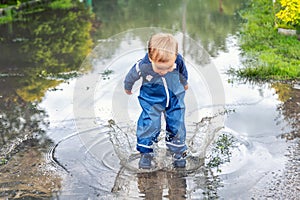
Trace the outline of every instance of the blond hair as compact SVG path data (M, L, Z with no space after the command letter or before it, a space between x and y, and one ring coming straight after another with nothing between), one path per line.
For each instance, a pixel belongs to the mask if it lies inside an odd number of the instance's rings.
M160 33L153 35L150 39L148 45L148 54L150 59L155 62L167 62L175 58L178 52L178 43L176 39L175 39L173 35L165 33Z

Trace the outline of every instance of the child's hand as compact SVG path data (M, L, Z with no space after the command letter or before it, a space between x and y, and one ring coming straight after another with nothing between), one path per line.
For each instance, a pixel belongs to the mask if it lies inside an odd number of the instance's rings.
M188 89L188 85L187 83L184 87L185 91L186 90Z
M131 95L132 94L131 90L125 90L125 93L129 95Z

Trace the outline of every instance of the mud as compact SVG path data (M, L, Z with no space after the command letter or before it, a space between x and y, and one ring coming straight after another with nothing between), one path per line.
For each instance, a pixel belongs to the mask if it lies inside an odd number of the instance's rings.
M62 179L58 173L57 169L52 168L46 161L43 153L42 153L34 140L27 141L16 149L16 153L9 159L5 165L0 166L0 198L7 199L49 199L54 197L58 195L61 188L61 183Z

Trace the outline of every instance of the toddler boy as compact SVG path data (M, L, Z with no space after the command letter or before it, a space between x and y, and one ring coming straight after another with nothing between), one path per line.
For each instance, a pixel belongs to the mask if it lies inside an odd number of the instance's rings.
M188 88L187 80L188 76L185 64L182 57L178 52L178 43L174 37L170 34L163 33L159 33L152 36L148 44L148 52L143 59L139 60L130 70L126 76L124 83L125 92L130 95L133 86L136 81L142 77L142 85L140 89L139 102L142 108L142 112L138 120L137 127L137 149L141 154L141 158L139 162L139 168L147 169L151 168L151 161L153 157L153 142L158 142L158 138L161 128L161 114L164 114L166 122L166 144L169 150L172 154L174 158L174 167L184 168L186 164L184 152L188 149L185 143L186 137L186 131L184 119L185 115L185 107L184 100L185 92Z

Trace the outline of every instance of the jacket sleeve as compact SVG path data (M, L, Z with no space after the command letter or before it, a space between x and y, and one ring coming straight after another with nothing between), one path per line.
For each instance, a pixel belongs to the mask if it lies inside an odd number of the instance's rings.
M187 82L188 80L188 74L185 63L181 55L179 53L178 56L176 60L176 63L177 67L176 67L179 72L180 76L180 80L181 82L184 86L188 84Z
M127 74L124 81L124 89L127 90L131 91L134 84L139 78L140 80L141 75L139 67L139 63L140 63L139 61L134 65L133 66Z

